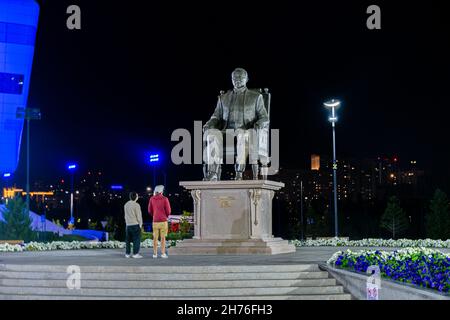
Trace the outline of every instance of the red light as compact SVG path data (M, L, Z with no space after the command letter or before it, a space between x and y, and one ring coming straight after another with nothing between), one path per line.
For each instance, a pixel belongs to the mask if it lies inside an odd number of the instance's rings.
M64 180L61 180L61 183L64 183Z
M397 162L398 160L397 156L396 158L395 156L393 159L394 162Z

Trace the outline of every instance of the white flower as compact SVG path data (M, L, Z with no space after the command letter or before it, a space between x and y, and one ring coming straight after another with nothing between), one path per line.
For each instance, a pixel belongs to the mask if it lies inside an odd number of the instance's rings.
M346 240L333 238L331 239L307 240L293 240L289 241L297 247L305 247L328 246L337 246L360 247L366 246L375 247L396 247L400 248L415 247L438 248L450 248L450 239L444 241L440 240L424 239L420 240L402 239L395 240L391 239L374 239L350 240Z

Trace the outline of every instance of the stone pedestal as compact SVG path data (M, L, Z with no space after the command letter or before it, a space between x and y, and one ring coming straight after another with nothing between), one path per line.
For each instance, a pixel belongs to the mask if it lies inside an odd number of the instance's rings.
M284 187L283 183L265 180L244 180L240 181L200 181L180 182L180 185L191 191L194 202L194 238L184 241L169 249L169 254L192 254L273 254L295 252L295 246L280 238L274 238L272 234L272 200L276 191Z

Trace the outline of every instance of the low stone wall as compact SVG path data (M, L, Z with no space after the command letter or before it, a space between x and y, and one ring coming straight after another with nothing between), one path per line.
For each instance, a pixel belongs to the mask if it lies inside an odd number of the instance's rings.
M420 289L410 284L402 284L387 280L382 279L379 294L379 300L450 300L450 296L443 295L428 289ZM361 274L336 268L326 264L320 264L320 268L329 272L331 276L335 278L356 300L366 300L366 286L369 275L366 276Z

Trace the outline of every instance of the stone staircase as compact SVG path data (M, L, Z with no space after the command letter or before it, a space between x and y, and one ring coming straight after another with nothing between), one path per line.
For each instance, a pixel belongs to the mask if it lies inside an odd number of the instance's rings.
M348 300L352 298L326 271L321 271L316 264L233 266L80 266L81 274L80 289L68 289L67 284L68 275L66 266L26 265L8 265L0 265L0 300L14 299L46 300L103 299L190 300L260 300L264 299L277 300L291 299L298 300Z

